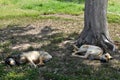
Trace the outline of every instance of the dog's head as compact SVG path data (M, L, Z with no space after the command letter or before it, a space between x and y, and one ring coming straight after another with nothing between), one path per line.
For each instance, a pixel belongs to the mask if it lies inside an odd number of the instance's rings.
M114 58L108 53L105 54L103 54L100 59L101 62L107 62L112 59Z
M44 62L46 62L52 59L52 56L47 52L41 51L39 52L43 54L40 55L44 58Z
M7 65L14 66L16 65L16 62L14 57L7 57L5 60L5 64Z
M5 60L5 64L11 66L19 65L18 58L19 55L10 55L12 56L8 56Z

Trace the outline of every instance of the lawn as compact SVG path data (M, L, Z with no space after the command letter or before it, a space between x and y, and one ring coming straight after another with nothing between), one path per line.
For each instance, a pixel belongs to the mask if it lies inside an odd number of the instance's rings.
M0 19L4 19L22 17L20 18L25 17L37 17L41 15L39 14L45 14L43 15L52 14L64 14L79 15L83 13L84 9L84 1L82 0L0 0ZM113 22L119 23L120 22L120 18L118 17L120 17L119 13L120 15L120 9L119 11L120 6L120 2L117 0L110 0L108 6L108 21L110 22L114 21Z
M112 55L115 59L112 60L108 63L101 63L97 60L93 61L85 60L79 58L75 58L70 56L73 48L68 44L64 44L64 41L71 40L76 40L79 34L82 30L84 26L84 19L83 15L84 11L84 0L0 0L0 54L0 80L103 80L119 80L120 78L120 55L117 53L113 53ZM32 50L44 50L50 53L53 57L54 58L43 67L36 68L36 69L32 67L31 68L29 64L19 66L11 67L6 66L3 62L4 59L9 55L14 54L18 54L25 51L29 51ZM108 26L111 37L114 40L120 40L120 7L119 3L120 4L119 0L109 0L108 11L107 18L108 16Z

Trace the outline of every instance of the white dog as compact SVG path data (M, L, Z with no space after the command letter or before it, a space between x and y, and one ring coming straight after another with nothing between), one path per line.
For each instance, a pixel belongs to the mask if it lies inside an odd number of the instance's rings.
M88 59L86 58L92 59L98 59L103 62L108 62L111 58L112 60L112 55L111 57L109 53L103 54L103 51L100 47L92 45L83 45L79 48L78 48L74 45L75 48L79 50L77 52L76 50L73 54L72 52L72 56L83 58L84 58ZM83 55L78 55L78 53L82 53L85 55L81 56Z

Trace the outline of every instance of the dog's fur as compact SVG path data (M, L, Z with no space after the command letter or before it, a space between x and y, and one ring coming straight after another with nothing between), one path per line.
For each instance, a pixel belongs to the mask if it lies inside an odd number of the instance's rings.
M16 57L14 56L9 56L5 59L5 63L6 65L9 64L7 65L12 66L18 65L20 64L16 61Z
M120 42L118 41L114 41L115 46L116 44L116 49L120 50Z
M50 60L51 58L52 60L52 56L47 52L43 51L30 51L28 52L23 52L23 53L13 57L10 56L6 58L5 63L11 66L25 64L25 63L29 63L33 65L35 67L37 67L37 65L44 65L45 62Z
M92 45L82 45L79 49L78 47L74 45L74 48L78 50L73 53L72 52L72 56L83 58L84 58L88 59L86 58L93 59L98 59L103 62L108 62L111 58L112 60L112 55L111 57L109 53L103 54L103 51L100 47ZM83 55L78 55L78 52L79 54L82 53L85 55L81 56Z

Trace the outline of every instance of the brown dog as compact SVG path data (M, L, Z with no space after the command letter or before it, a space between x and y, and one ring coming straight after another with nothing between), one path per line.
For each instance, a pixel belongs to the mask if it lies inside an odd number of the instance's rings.
M35 67L37 67L37 65L44 65L44 62L48 61L53 58L52 57L48 52L42 51L30 51L28 52L23 52L23 53L18 55L18 56L11 57L11 56L6 58L5 63L11 66L24 64L25 63L29 63L33 65Z

